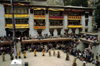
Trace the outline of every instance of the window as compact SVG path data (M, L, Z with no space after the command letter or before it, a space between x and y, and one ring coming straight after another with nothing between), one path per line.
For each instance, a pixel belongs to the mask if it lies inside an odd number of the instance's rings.
M88 28L87 29L86 27L85 32L88 32Z
M45 20L34 20L34 26L45 26Z
M80 25L80 20L68 20L69 25Z
M17 14L28 14L28 8L26 7L20 7L16 6L15 8L14 6L14 13ZM5 8L5 14L11 14L12 12L12 11L11 7L7 6Z
M28 19L15 19L17 25L18 24L28 24ZM6 24L12 24L12 19L6 19Z
M6 19L6 24L12 24L12 20L10 19Z
M88 26L88 22L85 22L85 25Z
M85 25L88 26L88 19L85 20Z
M25 9L25 14L29 13L28 12L28 9Z
M92 11L89 11L89 15L92 16Z
M53 26L62 26L63 25L63 21L61 20L50 20L50 25Z
M30 13L33 13L33 9L30 9Z
M63 12L61 11L50 11L50 16L63 16Z
M45 11L43 10L34 10L34 15L45 15Z
M88 18L88 13L85 13L85 18Z

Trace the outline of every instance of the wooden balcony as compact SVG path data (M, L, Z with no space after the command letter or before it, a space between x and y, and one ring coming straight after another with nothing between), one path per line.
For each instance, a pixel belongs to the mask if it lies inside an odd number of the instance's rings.
M63 26L49 26L50 30L51 29L63 28Z
M56 20L63 20L63 16L49 16L49 19Z
M29 18L29 14L14 14L14 17L17 18ZM5 18L12 18L12 14L5 14Z
M68 28L82 28L82 25L68 25Z
M29 24L15 24L16 29L18 29L29 28ZM13 29L13 24L6 24L5 28Z
M80 16L68 16L68 20L81 20L83 18Z
M47 27L43 26L34 26L34 29L45 29Z
M46 19L46 16L44 15L34 15L34 19Z

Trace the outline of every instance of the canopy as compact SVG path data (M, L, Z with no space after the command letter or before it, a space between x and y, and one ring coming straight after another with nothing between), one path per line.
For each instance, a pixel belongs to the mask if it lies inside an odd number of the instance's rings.
M20 59L14 59L13 61L12 59L11 66L22 66L22 60Z

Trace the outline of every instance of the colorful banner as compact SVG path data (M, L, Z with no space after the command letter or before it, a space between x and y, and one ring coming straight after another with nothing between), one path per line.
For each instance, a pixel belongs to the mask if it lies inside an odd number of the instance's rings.
M67 11L79 12L83 12L83 10L76 10L70 9Z
M29 28L29 24L15 24L16 29L27 28ZM6 24L6 27L4 28L8 28L12 29L13 27L13 25L11 24Z
M47 27L43 26L34 26L34 29L45 29Z
M19 17L24 18L29 18L29 14L14 14L15 19L16 18L21 18ZM5 18L12 18L12 14L5 14Z
M12 5L20 5L25 6L29 6L29 4L25 4L19 3L15 3ZM3 4L6 5L11 6L11 4L5 3Z
M68 20L81 20L83 18L80 16L68 16Z
M34 19L46 19L45 15L34 15Z
M49 19L54 20L63 20L63 16L49 16Z
M68 25L68 28L82 28L82 25Z

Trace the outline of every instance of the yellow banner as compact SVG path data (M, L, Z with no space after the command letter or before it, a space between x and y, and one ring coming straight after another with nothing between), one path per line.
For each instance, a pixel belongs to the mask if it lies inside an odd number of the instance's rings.
M64 11L64 9L54 9L50 8L47 10L56 11Z
M20 17L29 17L29 14L14 14L14 16L15 18ZM12 18L12 14L5 14L5 18Z
M34 19L46 19L45 15L34 15Z
M63 20L63 18L50 18L48 19L55 20Z
M80 16L68 16L68 20L82 20L82 17Z
M34 8L34 7L31 9L38 10L46 10L46 8Z
M29 28L29 24L15 24L16 29L23 28ZM12 24L6 24L6 27L4 28L11 28L12 30L13 26Z
M47 27L43 26L34 26L34 29L45 29Z
M68 25L68 28L82 28L82 25Z

